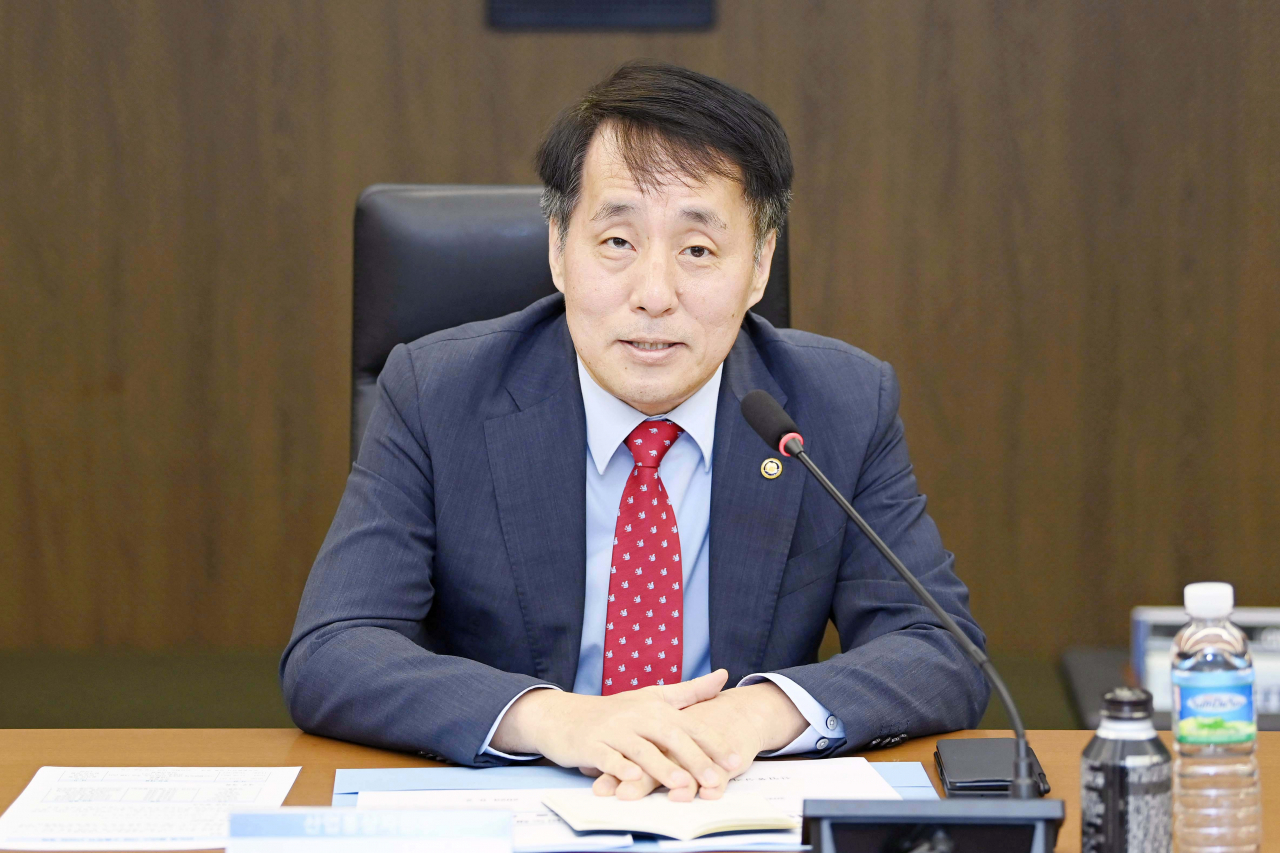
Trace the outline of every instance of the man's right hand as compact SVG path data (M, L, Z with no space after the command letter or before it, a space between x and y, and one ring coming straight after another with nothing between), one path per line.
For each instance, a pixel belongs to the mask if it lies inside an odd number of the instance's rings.
M490 744L496 750L512 753L540 753L561 766L580 768L587 775L607 774L621 781L644 779L645 773L670 789L671 800L691 801L701 785L721 788L742 762L721 735L679 710L717 696L729 675L723 668L702 677L673 685L649 687L608 696L586 696L551 689L531 690L519 698L506 712ZM618 788L618 795L625 799L629 785Z

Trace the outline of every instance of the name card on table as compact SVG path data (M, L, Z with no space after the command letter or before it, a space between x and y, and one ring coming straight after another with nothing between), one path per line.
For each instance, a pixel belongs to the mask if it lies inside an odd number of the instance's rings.
M502 811L396 810L357 811L344 809L300 807L261 812L237 812L231 814L227 853L384 853L416 853L421 850L436 853L512 853L512 814Z

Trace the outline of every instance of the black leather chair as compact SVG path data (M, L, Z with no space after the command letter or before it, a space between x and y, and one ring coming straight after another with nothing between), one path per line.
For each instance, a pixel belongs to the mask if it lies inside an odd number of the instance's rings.
M539 211L540 186L418 185L373 185L360 194L355 219L351 423L351 457L354 461L376 396L376 380L392 348L439 330L520 310L554 290L547 259L547 227ZM789 325L789 263L785 227L774 255L767 291L755 310L776 326Z

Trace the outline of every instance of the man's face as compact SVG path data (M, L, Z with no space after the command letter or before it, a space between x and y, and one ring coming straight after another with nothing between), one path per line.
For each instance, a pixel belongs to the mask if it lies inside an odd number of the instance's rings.
M576 351L593 378L607 391L647 415L665 414L686 400L712 376L733 345L745 312L763 296L775 242L772 234L755 261L754 230L741 183L711 174L701 183L686 176L670 176L658 186L642 192L633 179L606 128L591 141L584 163L579 201L569 221L563 254L554 227L550 236L550 260L555 286L565 295L567 320Z

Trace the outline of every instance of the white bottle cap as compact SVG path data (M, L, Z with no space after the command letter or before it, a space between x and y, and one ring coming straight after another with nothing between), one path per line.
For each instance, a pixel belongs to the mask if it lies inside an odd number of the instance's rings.
M1220 619L1228 617L1234 608L1234 592L1232 584L1220 582L1201 582L1186 585L1184 589L1184 606L1191 619Z

